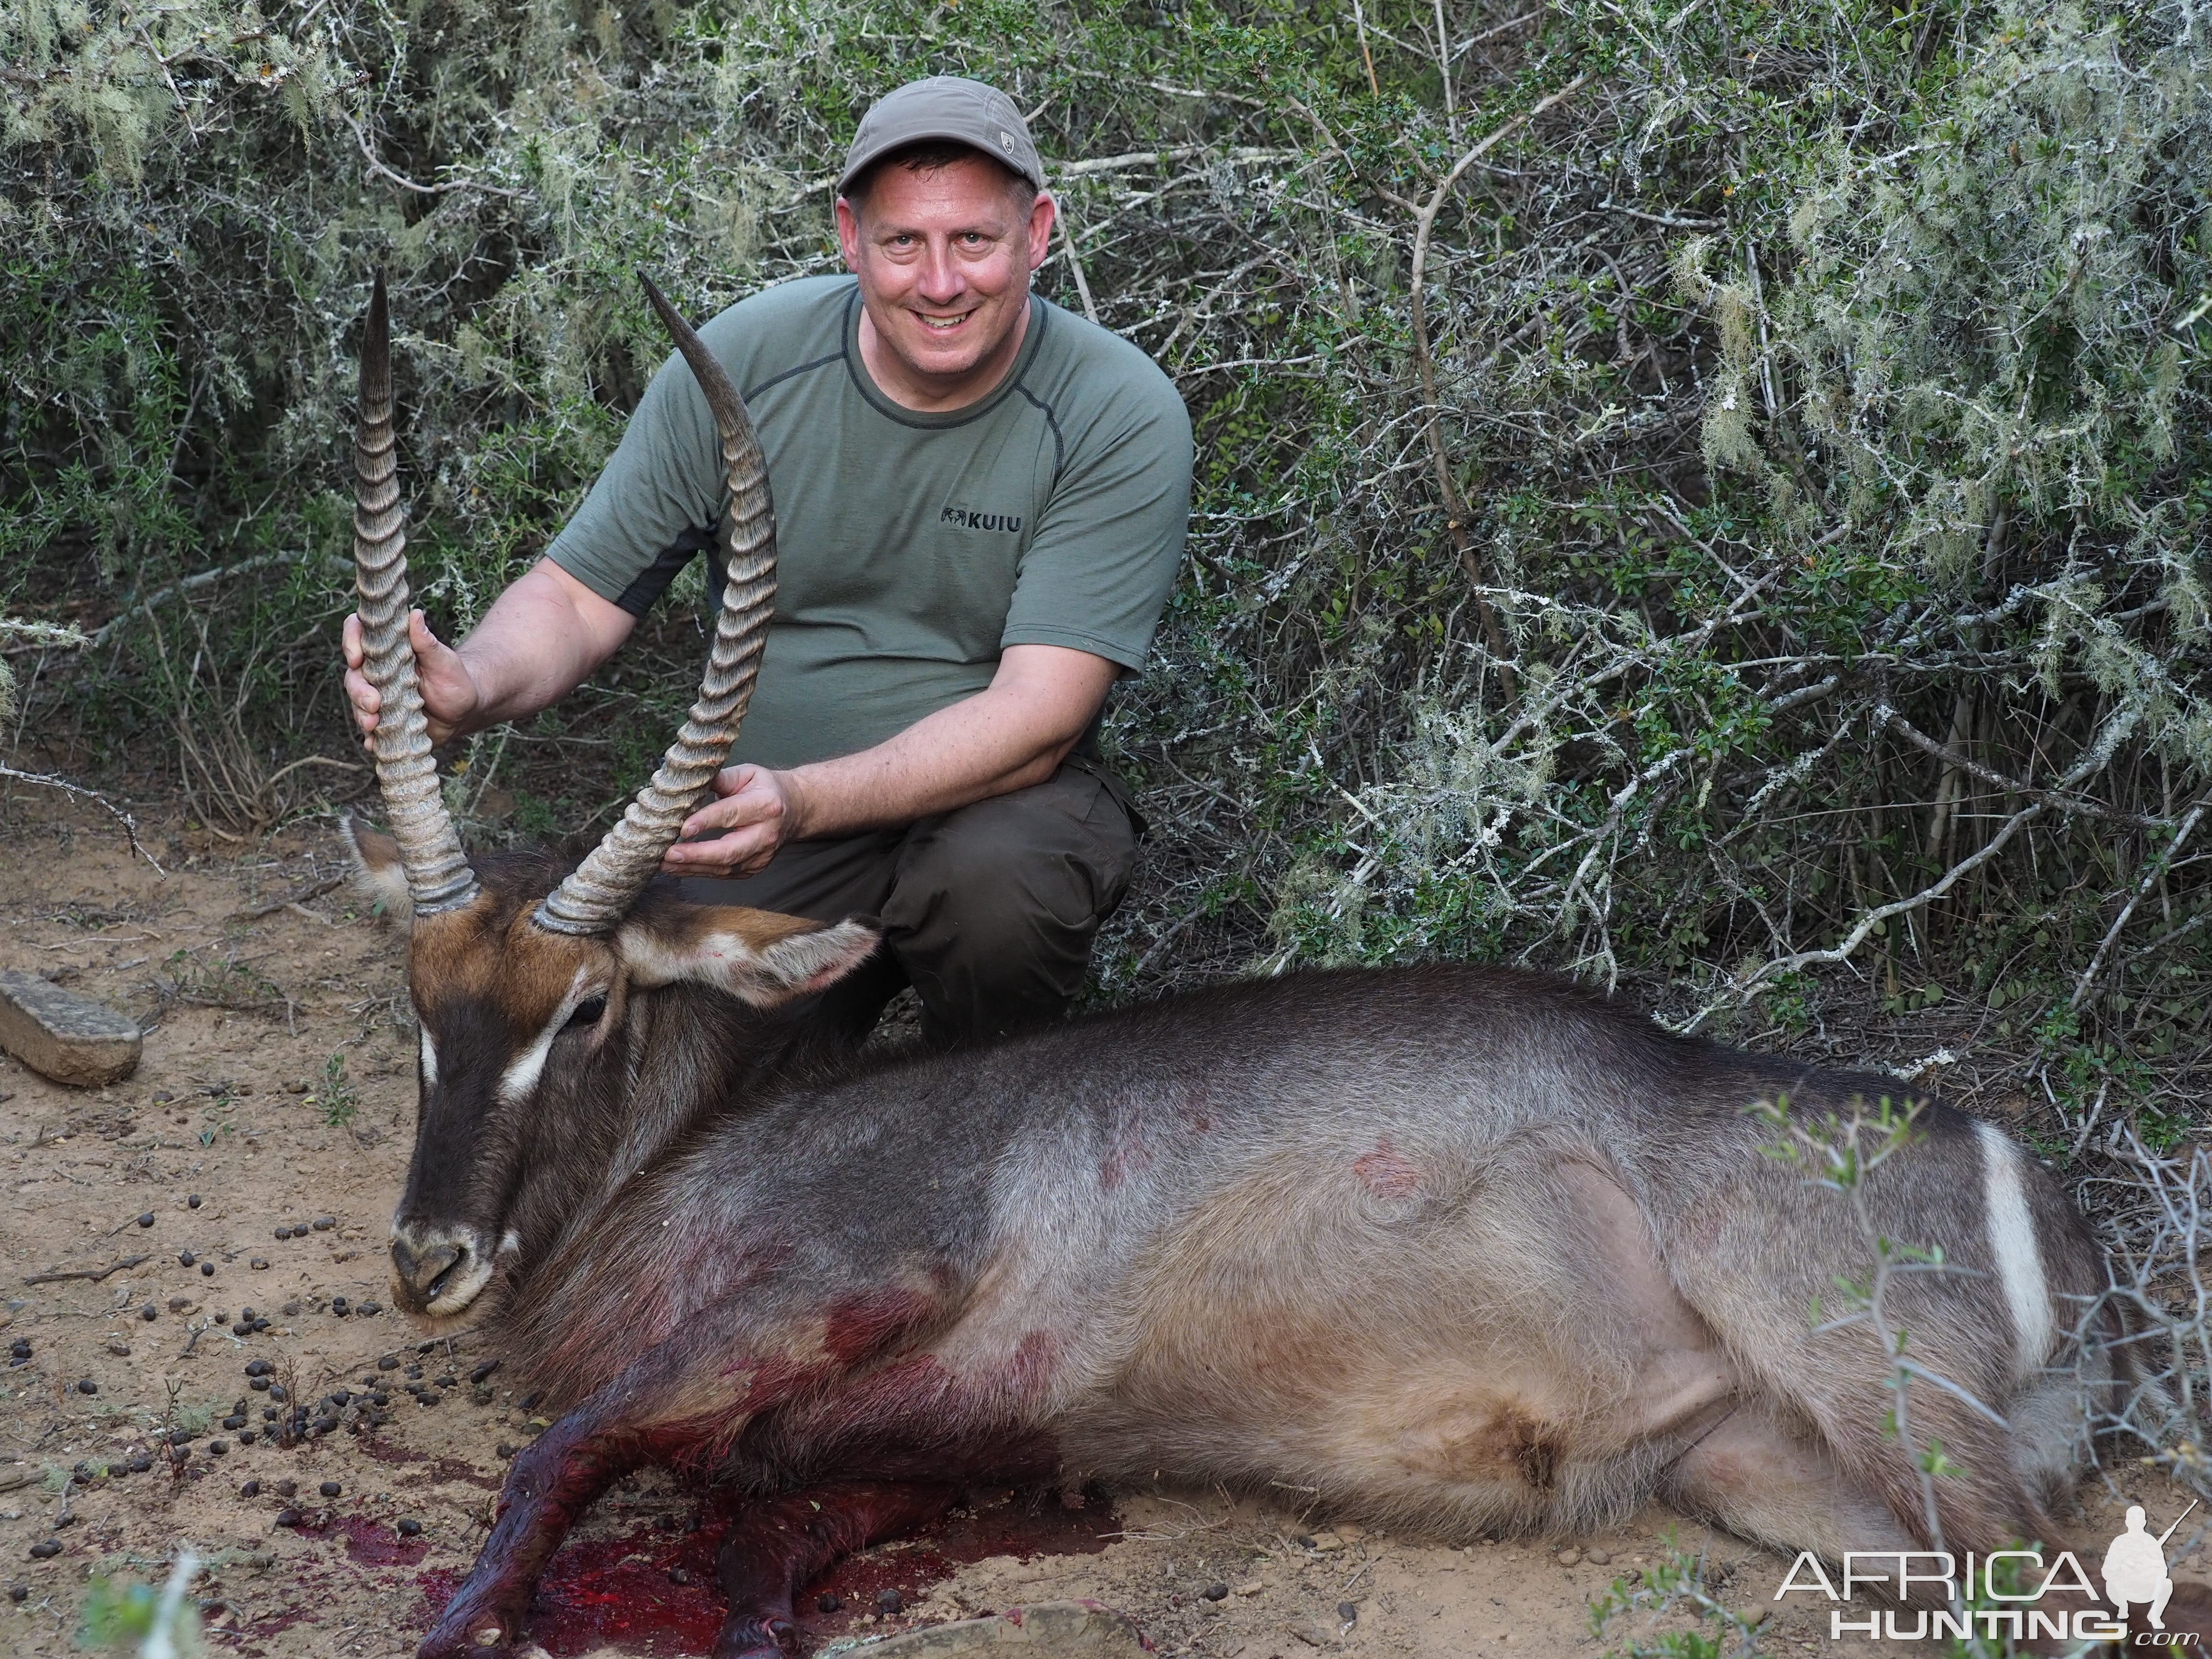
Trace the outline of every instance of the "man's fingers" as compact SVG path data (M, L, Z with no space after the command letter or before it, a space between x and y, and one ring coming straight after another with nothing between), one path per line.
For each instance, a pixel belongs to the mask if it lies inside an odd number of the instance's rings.
M664 856L662 869L669 874L725 877L755 873L772 858L777 842L772 834L759 826L750 826L713 839L679 842L671 846Z
M349 669L358 670L362 666L365 654L362 641L362 625L358 614L348 614L342 625L342 655Z
M781 800L766 791L757 791L748 793L726 796L704 805L688 817L680 832L687 840L715 830L737 830L769 822L781 816Z

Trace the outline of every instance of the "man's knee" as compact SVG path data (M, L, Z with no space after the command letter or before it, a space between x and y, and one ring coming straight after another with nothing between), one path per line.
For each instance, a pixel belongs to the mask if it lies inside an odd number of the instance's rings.
M922 998L928 1024L946 1036L989 1036L1058 1017L1081 988L1097 931L1126 892L1136 849L1133 827L1112 792L1087 772L1065 769L1046 784L982 802L915 827L882 915L888 939Z
M1134 861L1135 836L1127 814L1108 789L1089 773L1065 769L1047 783L975 804L915 827L910 834L883 915L894 938L936 931L977 950L1018 949L1029 939L1090 938L1125 896Z

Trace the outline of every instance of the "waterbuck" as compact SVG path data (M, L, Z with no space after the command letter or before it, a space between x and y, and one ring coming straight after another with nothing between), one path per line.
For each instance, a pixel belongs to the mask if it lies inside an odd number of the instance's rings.
M411 995L421 1024L419 1134L391 1240L398 1301L434 1323L485 1310L515 1368L565 1413L514 1462L483 1556L421 1651L475 1654L520 1641L533 1584L569 1525L610 1482L647 1462L678 1465L739 1498L720 1567L731 1605L720 1659L769 1659L790 1635L793 1591L841 1553L917 1524L975 1482L1133 1478L1309 1488L1335 1512L1450 1536L1507 1529L1562 1534L1623 1518L1650 1498L1783 1550L1980 1549L2051 1533L2090 1393L2118 1386L2099 1343L2079 1335L2105 1282L2100 1255L2052 1180L2006 1134L1936 1103L1916 1103L1916 1137L1843 1195L1770 1152L1792 1128L1861 1119L1897 1085L1675 1038L1599 996L1528 974L1474 966L1311 974L1222 988L1085 1019L980 1050L826 1063L809 1054L793 1006L875 949L872 927L681 902L654 879L663 851L726 753L751 686L773 599L774 529L763 461L736 390L648 283L718 421L729 476L723 604L698 704L658 774L580 868L538 854L466 859L439 798L410 647L383 292L372 301L362 374L356 545L369 676L384 697L374 756L393 836L351 831L362 878L408 926ZM1871 1319L1836 1319L1836 1275L1865 1273L1876 1235L1941 1253L1941 1267L1888 1277L1879 1328L1911 1334L1905 1433L1887 1433L1896 1370Z

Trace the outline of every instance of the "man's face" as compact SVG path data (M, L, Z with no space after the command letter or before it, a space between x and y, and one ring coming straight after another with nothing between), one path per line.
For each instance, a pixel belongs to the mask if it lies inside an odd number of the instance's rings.
M879 343L915 389L942 396L969 389L979 396L987 386L963 386L970 377L995 379L1005 369L1009 344L1026 306L1029 275L1048 253L1054 205L1041 194L1025 214L1003 167L978 155L919 173L895 163L878 171L860 210L842 197L836 204L842 246Z

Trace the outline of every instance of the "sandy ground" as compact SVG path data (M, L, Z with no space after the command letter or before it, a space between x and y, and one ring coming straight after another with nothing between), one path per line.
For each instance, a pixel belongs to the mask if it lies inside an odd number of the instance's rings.
M0 1649L28 1658L73 1652L93 1583L156 1581L182 1544L207 1563L194 1590L216 1648L247 1655L406 1655L474 1558L508 1455L542 1426L471 1336L428 1343L383 1302L386 1228L407 1162L415 1092L400 945L389 931L354 915L328 825L306 825L248 849L180 830L151 839L167 877L131 858L102 819L20 799L0 822L0 965L39 971L153 1024L137 1074L106 1090L67 1090L0 1057L0 1308L31 1356L0 1374ZM1510 1540L1458 1547L1328 1526L1285 1492L1275 1505L1210 1493L991 1494L925 1538L872 1551L808 1591L807 1653L839 1653L914 1626L1062 1595L1093 1598L1130 1613L1161 1653L1219 1659L1299 1659L1320 1652L1442 1659L1499 1650L1562 1655L1621 1651L1687 1622L1634 1610L1594 1635L1590 1606L1611 1591L1632 1593L1674 1546L1704 1555L1713 1594L1759 1629L1759 1653L1884 1652L1888 1644L1831 1641L1825 1603L1772 1597L1787 1562L1656 1510L1620 1533L1561 1544ZM664 1476L629 1482L601 1504L549 1573L531 1632L555 1655L702 1652L720 1616L709 1568L716 1525ZM2158 1526L2180 1509L2173 1487L2153 1480L2087 1492L2077 1542L2100 1553L2125 1498L2147 1503ZM334 1426L288 1443L279 1413L295 1403ZM2201 1552L2177 1576L2206 1581Z

